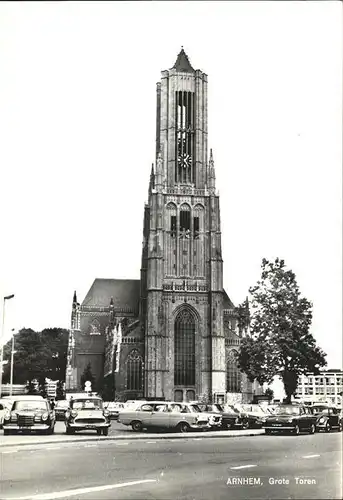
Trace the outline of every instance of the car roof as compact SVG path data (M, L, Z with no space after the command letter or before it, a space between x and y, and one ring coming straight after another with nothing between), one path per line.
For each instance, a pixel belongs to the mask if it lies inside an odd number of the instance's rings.
M77 396L73 398L70 401L88 400L98 400L102 401L102 398L97 396Z
M30 401L47 401L41 396L27 396L23 395L25 396L13 396L11 399L11 401L25 400Z

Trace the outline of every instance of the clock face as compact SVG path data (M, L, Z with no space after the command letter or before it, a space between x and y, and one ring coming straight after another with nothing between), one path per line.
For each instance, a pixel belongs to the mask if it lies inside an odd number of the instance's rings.
M191 155L187 154L188 153L184 153L179 157L179 161L182 167L185 168L189 167L191 165L192 161Z

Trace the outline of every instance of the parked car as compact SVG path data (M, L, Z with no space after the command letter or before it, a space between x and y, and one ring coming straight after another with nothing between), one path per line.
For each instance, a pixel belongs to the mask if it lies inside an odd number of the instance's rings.
M134 409L127 408L120 412L118 422L131 427L134 431L138 432L143 430L143 428L173 429L179 432L188 432L193 429L194 430L207 429L211 428L210 420L215 420L211 414L201 412L200 408L195 404L170 402L152 401L147 402L142 402ZM217 416L218 421L221 421L221 417Z
M118 418L120 411L124 410L125 409L125 405L124 403L116 402L110 402L107 407L107 409L109 413L111 419L118 419Z
M262 428L265 418L271 414L263 409L260 405L256 404L241 404L236 407L241 413L241 417L244 423L243 428Z
M324 430L325 432L329 432L334 429L335 429L341 432L343 427L343 422L342 415L340 409L333 406L322 404L314 404L312 407L312 411L317 418L316 427L318 431Z
M4 428L3 427L4 416L6 412L10 407L12 403L12 400L8 399L0 399L0 429Z
M125 409L135 409L139 406L144 402L148 402L144 399L140 400L127 400L124 404Z
M230 408L225 409L222 405L217 403L213 404L198 404L201 410L215 415L219 414L222 418L221 423L221 428L224 429L243 428L244 422L239 413L238 413Z
M52 410L48 401L42 398L38 399L24 398L20 397L14 397L4 416L3 429L5 435L16 433L20 431L40 431L46 434L51 434L54 432L55 420L55 412Z
M109 413L103 406L103 402L100 397L92 396L83 396L69 399L69 406L65 414L65 418L66 434L72 434L76 431L85 430L96 430L98 436L102 434L106 436L108 435L109 428L111 425Z
M67 400L57 400L54 409L56 417L56 421L60 420L64 421L65 419L65 414L69 406L69 404Z
M266 434L270 434L273 432L289 432L298 436L301 431L306 431L313 435L316 430L316 425L317 417L312 412L311 408L301 405L281 405L274 409L274 414L266 417L263 425Z

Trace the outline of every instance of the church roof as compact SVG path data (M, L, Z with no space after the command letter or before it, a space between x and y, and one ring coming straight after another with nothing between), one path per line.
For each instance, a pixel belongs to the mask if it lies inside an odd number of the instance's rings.
M182 46L180 53L179 53L177 57L177 59L173 67L173 69L175 69L180 72L195 72L194 68L190 65L189 59Z
M224 289L224 293L223 308L226 309L234 309L235 307L231 300L227 294L225 290Z
M140 295L140 280L114 279L101 279L95 279L82 304L84 306L96 306L107 307L110 303L111 297L113 297L113 304L115 309L127 308L135 311L138 310Z

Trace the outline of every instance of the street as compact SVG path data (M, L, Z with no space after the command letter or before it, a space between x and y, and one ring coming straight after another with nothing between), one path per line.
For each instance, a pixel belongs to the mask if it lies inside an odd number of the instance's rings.
M66 442L37 447L31 446L1 447L1 499L24 499L45 500L59 498L104 500L109 499L187 499L191 500L210 499L340 499L342 490L341 473L342 433L333 432L329 434L290 436L268 436L264 435L223 438L181 437L177 439L153 439L147 432L145 440L124 439L116 441L107 440L83 442Z

